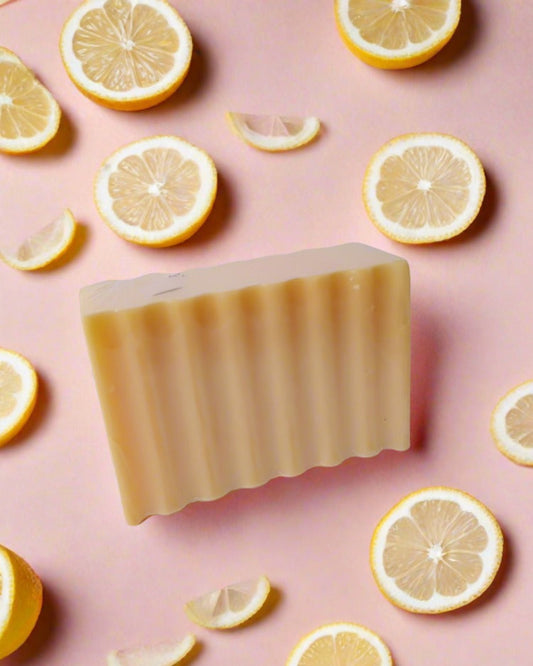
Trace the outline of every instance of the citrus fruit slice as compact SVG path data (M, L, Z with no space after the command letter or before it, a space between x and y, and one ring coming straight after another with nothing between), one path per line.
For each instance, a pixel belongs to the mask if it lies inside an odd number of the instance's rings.
M362 626L351 623L332 623L319 628L302 638L291 653L285 666L335 666L339 664L369 666L392 666L390 651L380 637L372 631Z
M0 348L0 446L6 443L20 431L30 416L36 402L38 382L36 372L30 363L22 356L16 352ZM2 588L0 584L0 593Z
M192 54L192 39L187 26L171 4L162 0L85 0L68 18L63 28L60 39L61 55L68 75L81 92L94 101L117 110L140 110L156 105L170 96L179 86L187 74Z
M32 235L17 248L13 250L0 249L0 259L15 269L26 271L40 269L52 263L66 252L74 239L76 228L76 222L70 210L66 209L61 216Z
M492 436L499 450L510 459L519 464L533 466L533 380L521 384L510 391L498 402L492 414L491 425Z
M59 127L61 112L57 103L51 94L35 77L32 71L12 52L0 46L0 152L13 153L26 153L40 149L54 137Z
M190 653L196 642L194 635L189 634L184 638L175 642L169 642L161 643L150 646L130 648L110 652L107 657L107 666L173 666L183 659L186 655Z
M42 607L42 583L37 575L25 560L7 548L0 545L0 659L4 658L20 647L27 639L35 625ZM0 360L0 392L2 383L1 376L2 369ZM0 393L0 414L2 404Z
M453 35L459 22L461 10L461 0L335 0L335 12L338 29L345 43L361 60L376 67L387 69L401 69L411 67L425 62L443 48Z
M229 112L225 115L234 133L248 144L262 150L274 152L291 150L307 144L317 136L320 128L320 121L315 117L304 117L306 118L272 115L259 115Z
M228 629L242 624L254 616L264 604L269 594L271 587L269 581L264 575L256 579L235 583L214 591L205 594L188 602L185 606L185 610L190 619L197 624L206 628L215 629Z
M366 170L363 188L364 205L370 218L377 228L388 237L400 242L416 244L442 241L458 235L471 224L479 212L485 193L485 177L482 165L474 153L465 143L454 137L435 133L422 133L400 136L386 143L372 158Z
M197 231L207 217L214 203L217 185L217 173L213 161L204 151L177 137L169 136L157 136L140 140L121 148L105 161L97 174L95 184L95 201L102 217L112 230L124 239L140 244L159 247L172 245L184 241Z
M377 526L372 539L370 557L372 572L381 591L392 603L406 610L419 613L440 613L462 607L480 596L491 584L500 566L503 546L503 536L497 521L483 504L463 491L444 487L430 487L415 492L407 496L389 511Z

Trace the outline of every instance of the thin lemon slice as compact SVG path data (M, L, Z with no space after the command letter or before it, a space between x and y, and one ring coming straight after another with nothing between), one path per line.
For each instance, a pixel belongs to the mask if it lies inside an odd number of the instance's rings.
M42 607L42 583L37 575L25 560L7 548L0 545L0 659L4 658L20 647L26 640L35 626ZM2 404L1 396L2 376L2 363L0 359L0 415Z
M192 649L196 643L195 635L189 634L179 641L161 643L150 646L130 648L110 652L107 657L107 666L173 666L183 659Z
M372 631L360 625L351 623L332 623L319 628L302 638L291 653L285 666L335 666L339 664L369 666L392 666L392 658L388 648L380 637Z
M226 117L234 133L248 144L262 150L274 152L291 150L306 145L316 137L320 129L320 121L315 117L308 117L304 118L274 115L258 115L233 112L227 112Z
M483 504L463 491L444 487L429 487L408 495L389 511L377 526L372 539L370 558L372 571L379 588L390 601L403 609L418 613L440 613L462 607L480 596L491 584L499 568L502 559L503 539L501 530L495 518Z
M36 78L31 70L23 64L16 54L0 46L0 152L13 153L26 153L40 149L54 137L59 128L61 113L59 106L51 94Z
M466 229L477 216L484 198L486 183L483 168L477 156L464 142L452 136L434 133L420 133L400 136L388 142L372 157L365 174L363 188L364 205L371 220L382 233L399 242L417 244L441 241L454 237Z
M268 578L262 576L256 579L235 583L214 591L205 594L188 602L185 606L185 611L192 621L201 626L212 629L228 629L242 624L252 618L263 606L269 594L271 587Z
M0 446L12 439L22 428L32 413L36 401L38 382L36 372L28 360L16 352L0 348Z
M533 380L521 384L510 391L498 402L492 414L491 423L491 432L498 449L507 457L517 463L528 466L533 466Z
M61 216L35 233L27 239L17 248L13 250L0 249L0 259L12 267L21 270L27 271L39 269L49 265L63 255L69 248L74 238L76 230L76 222L70 210L66 208Z
M455 31L459 22L461 10L461 0L335 0L335 10L337 25L343 39L349 48L363 61L376 67L388 69L402 69L423 63L440 51L451 38Z
M212 159L202 150L180 138L171 136L157 136L144 139L125 146L109 157L100 168L95 181L95 201L102 217L112 230L124 239L143 245L159 247L172 245L184 241L197 231L206 219L213 205L217 187L217 172Z
M171 4L163 0L86 0L70 15L63 28L60 40L61 55L68 75L81 92L98 103L119 110L140 110L156 105L170 96L179 86L187 74L192 54L192 39L187 26Z

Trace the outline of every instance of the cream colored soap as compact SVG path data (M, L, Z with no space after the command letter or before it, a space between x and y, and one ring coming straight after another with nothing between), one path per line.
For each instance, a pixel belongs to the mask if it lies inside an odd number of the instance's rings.
M237 488L257 486L278 475L295 476L316 465L333 466L352 456L372 456L384 449L405 450L409 445L410 385L410 309L409 268L405 260L359 243L261 258L175 274L153 274L130 280L103 282L80 290L82 319L127 521L135 525L150 515L175 512L194 500L211 500Z

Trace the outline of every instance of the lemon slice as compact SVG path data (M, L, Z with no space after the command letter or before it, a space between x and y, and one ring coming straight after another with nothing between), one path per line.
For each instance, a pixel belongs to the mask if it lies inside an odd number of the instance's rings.
M66 252L74 239L76 228L76 222L70 210L66 209L59 218L44 227L28 238L17 248L13 250L0 249L0 259L12 267L21 270L28 271L42 268L52 263Z
M187 74L192 54L192 40L188 28L171 4L163 0L85 0L68 18L63 28L60 39L61 55L68 75L80 91L97 103L119 110L140 110L156 105L170 96L179 86Z
M377 583L383 594L394 604L406 610L418 613L440 613L462 607L480 596L489 586L497 573L502 559L503 537L497 521L483 504L463 491L444 487L429 487L408 495L389 511L377 526L371 542L371 568Z
M371 220L382 233L399 242L416 244L442 241L457 235L466 229L478 215L485 193L485 177L482 165L476 155L465 143L454 137L435 133L421 133L400 136L386 143L372 158L365 173L363 189L364 205Z
M213 629L228 629L242 624L254 616L264 604L269 594L271 587L269 581L264 575L256 579L235 583L208 593L188 602L185 606L185 611L191 620L202 627Z
M107 657L107 666L173 666L183 659L186 655L190 653L196 642L194 635L189 634L184 638L175 642L169 642L156 644L151 646L130 648L110 652Z
M35 77L32 71L12 52L0 46L0 152L13 153L26 153L40 149L54 137L59 128L61 113L59 106L51 94Z
M248 144L258 149L274 152L285 151L297 148L307 144L316 137L320 129L320 121L315 117L304 117L306 118L272 115L258 115L229 112L225 115L234 133Z
M392 666L392 658L389 650L381 638L372 631L360 625L351 623L332 623L319 628L302 638L291 653L285 666L335 666L339 664L369 666Z
M461 10L461 0L335 0L335 10L337 26L343 39L349 48L363 61L376 67L388 69L402 69L420 64L428 60L444 47L454 33L459 22Z
M157 136L144 139L127 145L116 152L105 161L97 174L95 182L95 200L101 216L114 232L124 239L140 244L159 247L172 245L184 241L197 231L207 217L213 205L217 187L217 173L213 161L204 151L177 137L169 136Z
M20 647L27 639L35 625L42 607L42 584L39 578L26 561L6 547L0 546L0 659L4 658ZM2 407L2 360L0 360L0 415Z
M491 432L498 449L506 456L516 463L528 466L533 466L533 380L521 384L510 391L499 401L493 412L491 422Z
M27 421L31 414L36 402L38 382L36 372L30 363L22 356L16 352L0 348L0 446L6 443L18 433Z

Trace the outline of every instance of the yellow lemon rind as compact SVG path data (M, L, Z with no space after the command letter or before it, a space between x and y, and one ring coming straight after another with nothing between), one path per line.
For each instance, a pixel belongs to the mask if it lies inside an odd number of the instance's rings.
M486 192L486 175L482 164L478 156L467 143L450 134L434 132L421 132L419 133L408 133L397 136L385 143L372 157L365 171L362 190L363 202L367 215L376 228L388 238L397 242L410 245L420 245L446 241L459 235L472 225L479 214ZM374 171L378 162L397 144L406 143L411 140L424 137L449 140L467 154L475 166L479 181L479 189L477 193L477 199L471 213L465 219L461 225L449 225L441 228L435 227L426 235L417 235L417 231L410 232L393 222L385 225L378 214L377 215L372 205L370 193L373 189L370 183L374 178ZM397 226L400 231L394 231Z
M474 496L462 490L445 486L430 486L415 491L405 496L390 509L377 524L372 536L370 546L370 568L378 589L389 602L400 609L417 614L429 614L436 615L456 610L471 603L482 595L491 585L499 570L503 556L504 538L500 525L490 510ZM407 504L427 493L440 493L438 492L452 493L477 507L489 524L494 538L495 557L492 570L486 577L484 585L475 590L464 600L460 603L452 601L448 604L444 604L431 608L422 609L415 604L404 603L388 589L379 576L378 571L377 559L379 555L377 544L381 532L394 515Z
M451 24L439 37L430 41L427 46L416 51L410 55L399 54L392 50L387 55L374 52L369 42L369 48L365 48L350 38L343 21L342 12L340 8L341 0L335 0L335 19L337 27L343 41L350 51L366 64L381 69L397 70L410 68L423 64L432 58L446 46L456 32L461 16L461 1L456 2L458 6Z
M515 396L520 393L526 388L533 396L533 380L529 380L521 383L510 390L499 400L494 409L491 416L490 428L492 437L499 451L510 460L515 463L524 466L529 467L533 466L533 450L527 450L521 451L520 445L512 444L512 442L507 442L500 432L504 425L498 422L507 414L509 408L515 403Z
M23 364L26 369L29 383L28 388L29 390L23 410L17 420L6 430L0 432L0 447L6 444L20 432L30 417L32 413L36 403L38 391L38 379L37 374L31 363L23 356L17 352L9 350L0 347L0 363L4 354L10 356L16 357L19 363Z
M2 561L1 568L8 570L8 611L4 620L0 625L0 660L9 655L19 648L28 638L36 623L42 608L42 583L37 575L27 562L18 555L4 546L0 546L0 557Z
M268 145L268 141L255 140L247 133L241 130L240 126L235 120L234 113L228 111L225 115L227 121L233 133L244 142L248 145L261 151L276 153L289 151L303 147L314 141L318 137L321 128L319 119L315 117L308 117L309 125L308 129L295 137L288 137L285 142L276 144Z

